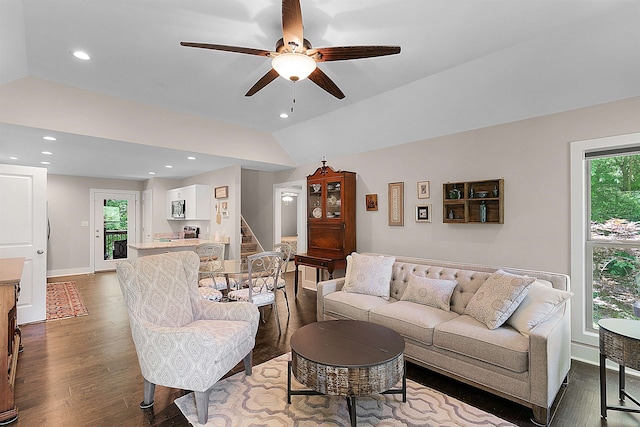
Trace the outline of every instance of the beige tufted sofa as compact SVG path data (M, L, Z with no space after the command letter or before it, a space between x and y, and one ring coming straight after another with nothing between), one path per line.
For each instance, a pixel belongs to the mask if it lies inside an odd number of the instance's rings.
M534 421L545 426L550 420L550 409L561 386L566 379L570 366L570 310L568 301L549 318L534 328L527 337L506 324L492 331L463 311L474 294L491 274L499 268L493 267L414 258L397 257L393 267L389 300L374 296L341 291L345 278L340 278L319 282L317 296L317 320L349 319L369 321L390 327L403 335L406 344L405 357L409 361L532 408ZM451 297L451 312L408 301L400 301L406 287L409 274L437 279L457 280L458 284ZM550 282L554 288L569 291L570 281L567 275L527 270L502 268L505 272L531 276Z

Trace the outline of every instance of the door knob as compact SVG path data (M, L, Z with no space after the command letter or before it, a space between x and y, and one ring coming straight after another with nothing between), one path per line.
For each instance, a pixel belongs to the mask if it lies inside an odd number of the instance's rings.
M43 254L44 252L44 250L37 250L37 254Z

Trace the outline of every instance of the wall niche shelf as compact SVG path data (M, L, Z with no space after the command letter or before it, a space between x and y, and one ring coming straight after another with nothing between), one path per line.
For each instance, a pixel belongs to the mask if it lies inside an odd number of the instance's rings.
M467 223L490 224L504 224L504 179L489 179L491 180L456 182L443 183L443 223ZM483 222L481 215L482 205L486 206L486 217Z

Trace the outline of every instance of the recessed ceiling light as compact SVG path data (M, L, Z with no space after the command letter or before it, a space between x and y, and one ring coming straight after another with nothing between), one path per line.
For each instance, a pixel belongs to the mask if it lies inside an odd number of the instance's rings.
M187 159L190 160L194 160L197 158L193 156L188 156Z
M51 136L44 136L43 139L50 141L56 141L57 139L55 137Z
M12 156L10 157L9 158L9 159L14 160L18 160L18 157Z
M289 117L287 113L282 113L278 116L281 118L287 118Z
M91 58L86 52L77 50L78 51L73 51L72 53L75 58L86 61L91 59Z
M173 166L171 165L165 165L165 168L173 168Z
M49 163L51 162L41 161L40 164L47 165L51 164Z
M157 173L153 172L148 172L149 175L154 175Z
M53 153L49 151L42 151L41 154L49 155L53 155Z

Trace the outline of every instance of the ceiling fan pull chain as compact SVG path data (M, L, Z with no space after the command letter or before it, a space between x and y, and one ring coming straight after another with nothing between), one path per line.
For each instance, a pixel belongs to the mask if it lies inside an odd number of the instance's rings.
M295 112L294 111L295 102L295 81L292 81L292 98L291 113Z

